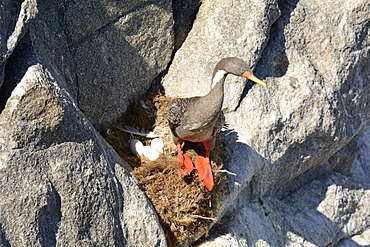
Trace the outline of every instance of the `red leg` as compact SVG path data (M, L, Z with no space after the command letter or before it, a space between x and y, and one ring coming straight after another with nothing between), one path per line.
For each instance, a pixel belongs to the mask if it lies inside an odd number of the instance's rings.
M182 152L182 149L181 144L177 144L178 151L178 155L179 171L178 173L180 177L183 177L191 173L193 169L193 164L191 159L189 155Z
M203 182L207 190L210 191L213 189L214 185L214 181L209 157L210 149L206 147L206 157L198 156L196 159L196 169L199 177Z

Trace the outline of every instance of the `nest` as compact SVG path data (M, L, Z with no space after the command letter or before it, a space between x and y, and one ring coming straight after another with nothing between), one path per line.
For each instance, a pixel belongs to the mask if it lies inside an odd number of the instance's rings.
M153 92L134 101L128 109L116 122L100 131L102 135L125 161L133 167L134 172L146 194L156 209L162 226L166 233L168 246L176 246L191 243L206 233L215 220L216 215L219 210L220 197L224 194L226 187L226 180L222 171L222 166L228 160L223 141L218 136L215 147L211 152L211 160L215 183L215 187L212 192L208 192L202 182L194 171L183 179L178 176L178 164L176 155L177 149L173 142L171 132L167 120L167 112L172 99L159 92ZM148 146L152 139L132 134L122 130L122 126L130 126L135 128L135 132L147 133L151 131L162 139L164 143L164 152L156 161L149 161L144 158L133 155L130 150L129 143L132 138L138 139ZM190 155L194 162L197 155L205 155L203 144L186 142L183 150Z

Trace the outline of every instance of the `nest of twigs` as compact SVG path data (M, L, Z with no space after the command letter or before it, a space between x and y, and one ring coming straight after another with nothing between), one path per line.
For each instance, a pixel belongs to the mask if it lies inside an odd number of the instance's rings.
M222 166L227 160L227 154L224 148L221 138L217 138L216 147L211 152L211 160L215 183L215 187L212 192L208 192L194 171L183 179L178 176L178 165L176 155L177 150L172 140L172 135L167 122L167 112L172 99L167 97L163 93L153 92L134 101L125 113L113 124L102 130L101 133L123 159L133 167L134 173L157 211L162 226L166 232L169 246L176 246L192 242L208 232L209 227L214 223L219 207L220 198L226 189L226 180L222 171ZM135 132L147 133L151 131L161 138L164 143L164 152L156 161L149 161L144 158L133 155L130 150L129 143L132 138L139 139L145 144L150 144L151 139L124 131L122 126L129 126L135 129ZM185 143L184 151L188 153L195 162L196 155L206 155L202 143Z

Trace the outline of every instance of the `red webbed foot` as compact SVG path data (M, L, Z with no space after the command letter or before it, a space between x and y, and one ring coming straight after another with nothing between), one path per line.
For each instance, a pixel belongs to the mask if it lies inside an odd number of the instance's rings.
M195 163L197 173L199 177L203 182L203 183L208 191L212 191L212 190L214 186L214 182L213 175L209 158L201 157L203 156L198 156L196 159L196 165Z
M178 175L181 177L183 177L191 173L193 170L194 169L192 161L189 155L187 154L179 153L178 156L179 170Z

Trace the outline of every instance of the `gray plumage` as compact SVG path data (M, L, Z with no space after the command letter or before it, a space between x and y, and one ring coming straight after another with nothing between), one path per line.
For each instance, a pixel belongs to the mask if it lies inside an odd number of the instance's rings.
M250 71L249 66L241 60L233 57L221 59L215 67L212 80L214 86L207 95L188 98L182 98L174 99L168 111L168 119L171 130L174 136L174 141L176 144L181 143L185 140L196 142L203 142L205 146L211 149L214 147L214 136L219 133L224 123L224 116L222 112L222 106L224 95L224 82L227 75L231 73L240 77L245 71ZM215 77L217 81L214 81Z

